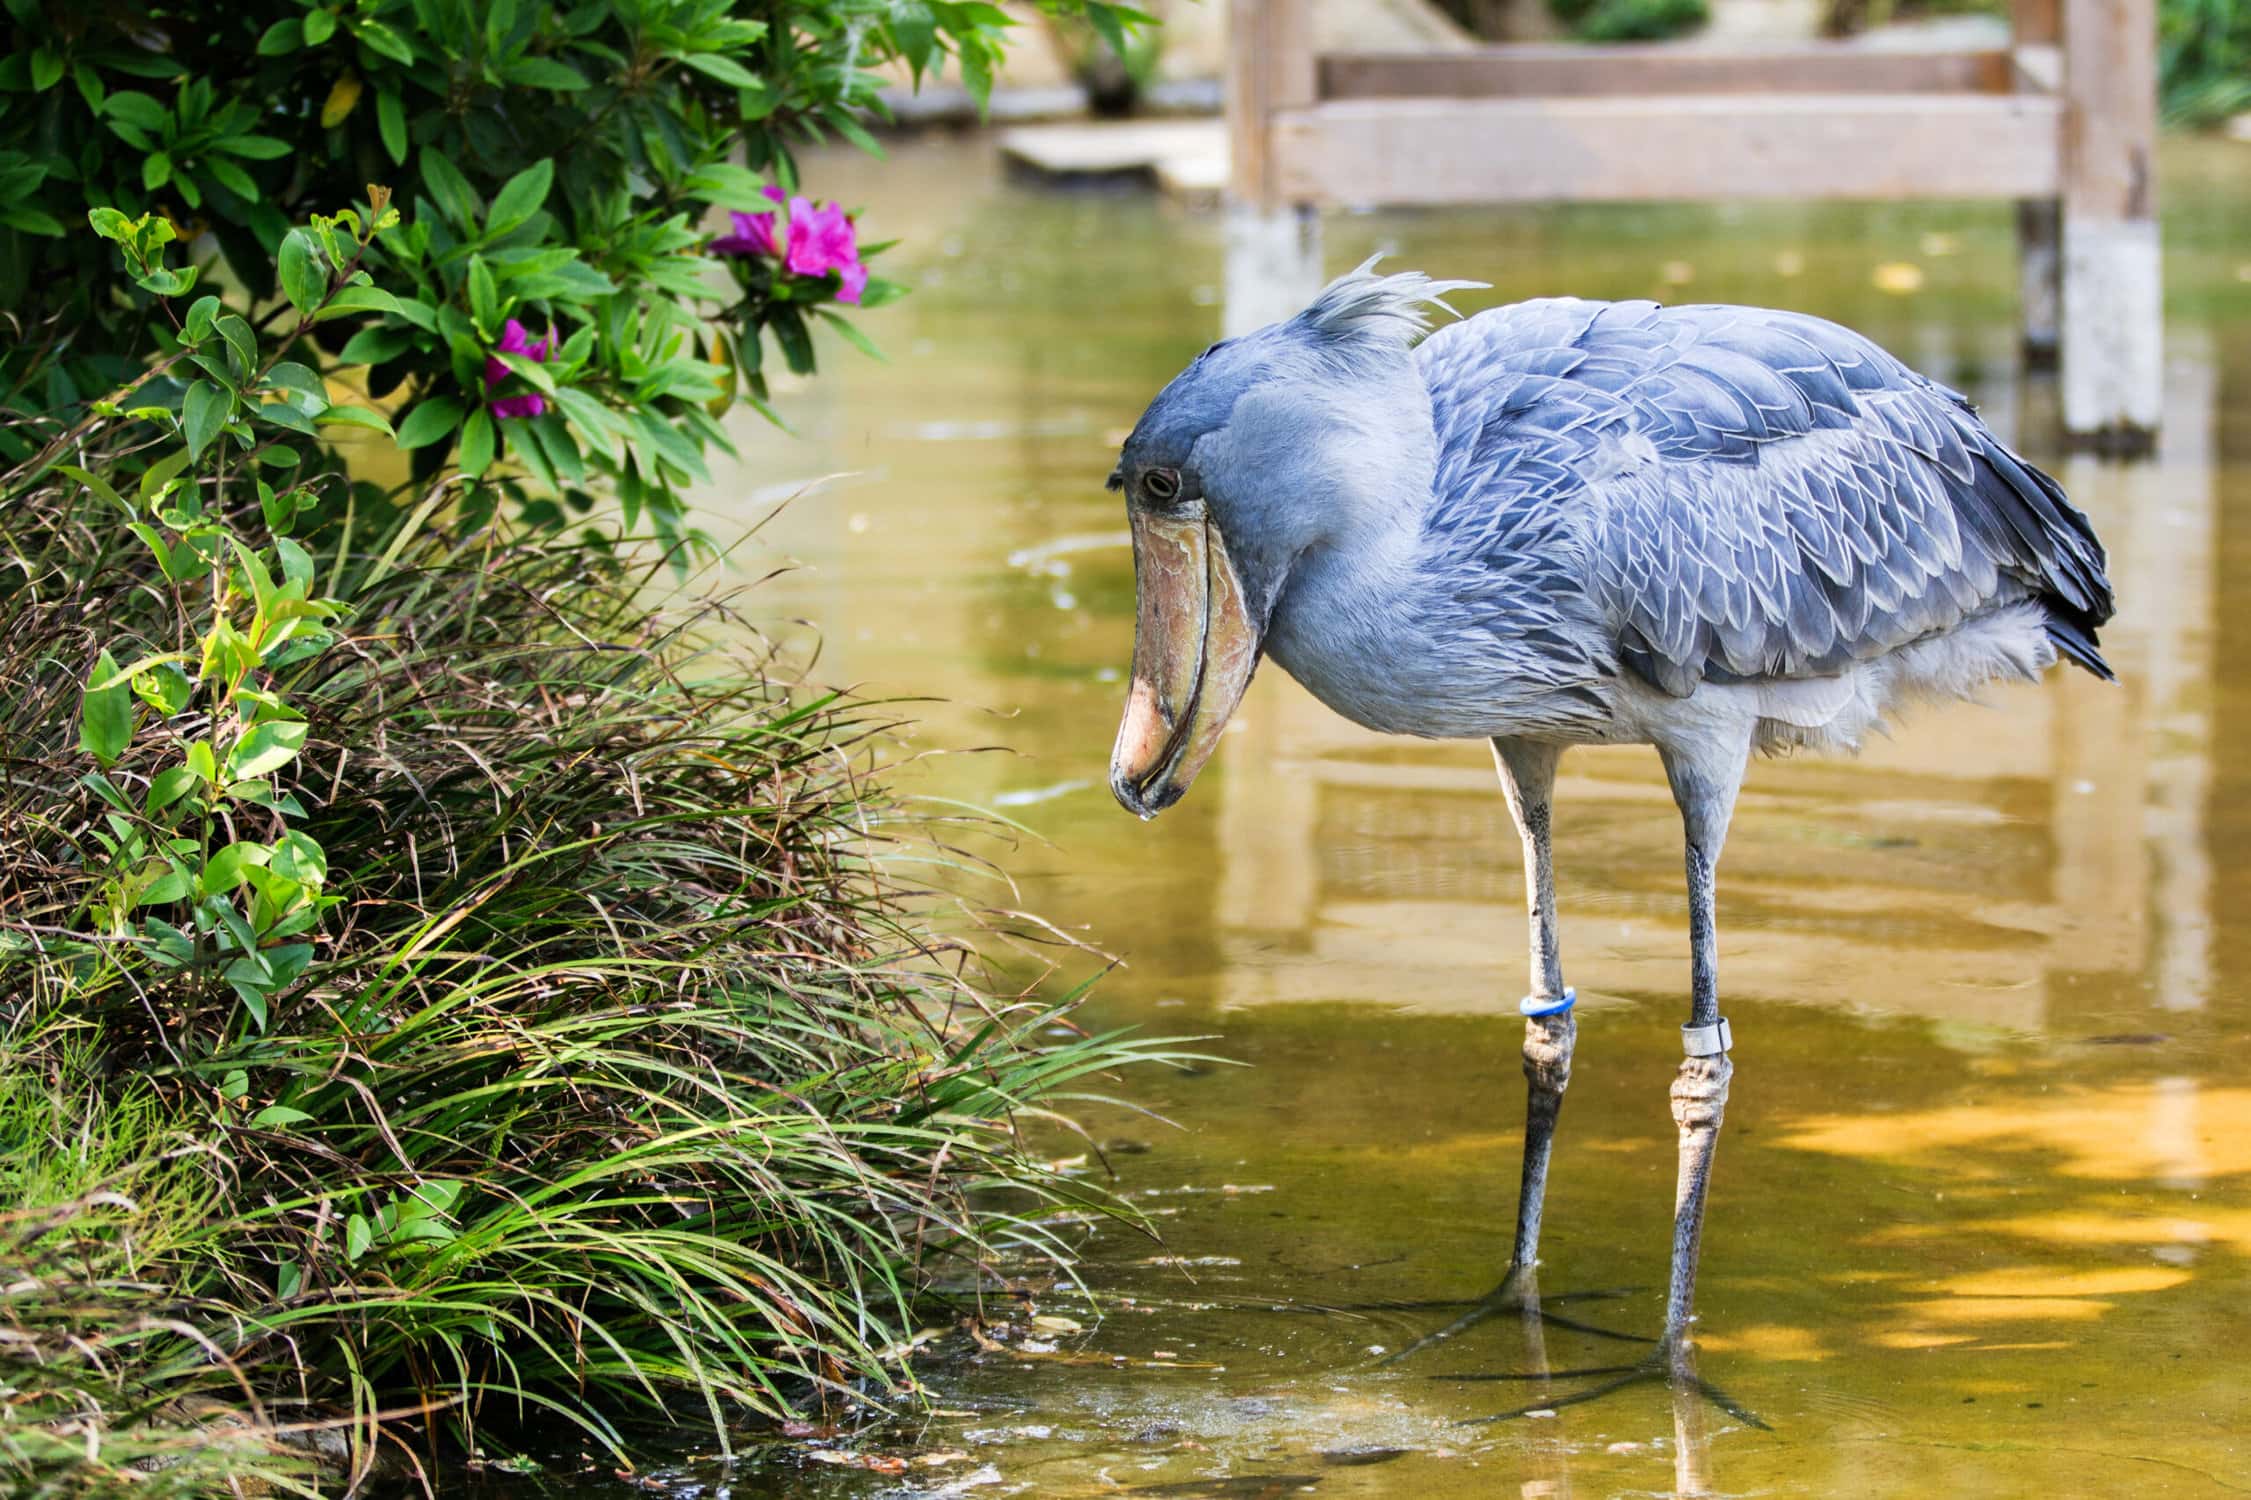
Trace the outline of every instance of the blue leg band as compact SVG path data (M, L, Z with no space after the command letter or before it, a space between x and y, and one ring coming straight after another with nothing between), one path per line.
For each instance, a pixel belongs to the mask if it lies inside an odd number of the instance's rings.
M1545 1000L1527 995L1519 1004L1520 1014L1529 1019L1551 1017L1569 1012L1576 1003L1576 988L1567 987L1560 1000Z

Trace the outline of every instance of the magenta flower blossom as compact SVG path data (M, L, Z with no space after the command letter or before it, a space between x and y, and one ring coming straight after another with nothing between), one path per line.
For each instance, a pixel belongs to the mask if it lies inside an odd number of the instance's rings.
M821 276L834 269L842 278L841 302L857 303L868 276L857 255L855 226L840 207L832 203L817 207L801 197L792 199L785 263L790 272L804 276Z
M709 246L713 253L726 256L746 257L756 255L775 256L779 254L774 235L775 214L771 212L755 214L738 210L731 212L732 232L714 239ZM786 196L778 186L769 184L763 191L766 197L777 203L786 202Z
M529 339L528 332L517 319L508 319L497 352L525 357L537 363L545 363L552 341L552 335L535 343ZM496 419L541 416L547 408L543 394L532 392L490 400L490 410ZM485 371L488 394L506 380L512 372L495 354L488 354Z
M855 225L841 207L833 203L817 205L807 198L787 196L778 186L768 185L763 191L768 200L787 207L787 224L777 232L777 212L754 213L731 211L731 232L715 238L709 246L713 253L728 256L767 256L781 260L789 274L818 278L834 270L840 278L840 301L857 305L870 275L858 256Z

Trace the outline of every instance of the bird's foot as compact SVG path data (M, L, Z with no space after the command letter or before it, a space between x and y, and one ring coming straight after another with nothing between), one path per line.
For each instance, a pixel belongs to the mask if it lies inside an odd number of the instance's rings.
M1514 1313L1530 1321L1604 1338L1637 1343L1652 1343L1646 1336L1620 1332L1586 1323L1552 1310L1549 1304L1574 1301L1618 1299L1630 1294L1624 1290L1604 1290L1567 1293L1544 1299L1539 1291L1535 1265L1513 1265L1498 1285L1451 1322L1424 1335L1378 1362L1378 1368L1392 1366L1503 1313Z
M1430 1378L1461 1383L1589 1381L1585 1386L1489 1416L1466 1419L1468 1425L1488 1425L1593 1402L1635 1386L1662 1381L1677 1392L1700 1398L1744 1424L1763 1431L1772 1429L1763 1420L1697 1371L1693 1344L1676 1334L1657 1341L1647 1356L1633 1363L1572 1369L1442 1375Z

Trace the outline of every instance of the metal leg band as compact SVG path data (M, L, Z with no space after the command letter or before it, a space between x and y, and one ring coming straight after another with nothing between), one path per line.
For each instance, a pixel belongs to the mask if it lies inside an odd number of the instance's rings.
M1713 1056L1728 1053L1732 1046L1732 1035L1729 1023L1723 1016L1710 1026L1682 1025L1682 1041L1685 1054L1692 1058Z
M1527 995L1519 1004L1520 1014L1529 1019L1552 1017L1569 1012L1577 1002L1575 988L1567 987L1559 1000Z

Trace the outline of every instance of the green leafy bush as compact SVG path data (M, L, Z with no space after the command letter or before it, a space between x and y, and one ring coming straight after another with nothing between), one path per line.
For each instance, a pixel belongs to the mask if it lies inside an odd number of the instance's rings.
M1167 1053L1118 1035L1051 1040L1070 1006L990 993L928 929L922 897L893 881L886 853L914 833L867 778L879 709L795 686L716 644L717 605L655 611L651 570L602 538L510 533L431 505L373 520L274 485L337 424L389 434L388 420L280 356L332 324L357 345L389 308L363 265L400 227L383 196L287 232L270 339L169 267L165 220L92 215L177 334L157 368L104 397L0 484L0 952L0 1215L0 1475L17 1491L87 1492L96 1456L176 1459L214 1422L281 1483L303 1483L300 1440L331 1438L333 1464L363 1475L404 1426L455 1455L508 1444L530 1419L562 1420L622 1452L637 1421L703 1419L725 1445L731 1419L911 1393L908 1313L935 1261L983 1263L1009 1245L1066 1259L1046 1212L1116 1208L1024 1150L1015 1117L1056 1108L1088 1074ZM178 409L134 403L159 377L185 383Z
M330 360L366 365L367 394L396 413L419 480L455 461L471 480L502 467L503 492L552 520L614 489L629 522L679 529L682 488L707 478L704 453L727 442L717 419L738 399L763 406L768 353L811 373L817 326L861 343L838 299L872 309L900 291L879 279L855 286L859 258L709 254L707 217L773 210L763 190L798 191L795 144L836 135L875 149L859 118L878 107L876 65L897 57L919 70L954 63L973 87L988 88L1010 18L983 0L784 0L750 9L725 0L351 0L128 0L84 7L4 0L11 20L0 66L0 300L16 327L0 350L0 409L65 414L169 354L175 338L132 266L87 256L74 231L96 207L164 218L204 264L216 250L234 288L294 287L293 224L386 184L408 222L364 258L374 318L350 349L321 329L288 357L321 374ZM1087 16L1115 40L1138 13L1097 0L1041 0L1044 8ZM238 294L229 305L261 327L272 322Z
M2162 0L2159 9L2160 78L2161 105L2168 124L2212 125L2251 109L2251 5L2242 0Z
M1662 40L1696 30L1708 22L1710 15L1707 0L1549 0L1551 12L1581 40L1593 42L1623 42Z

